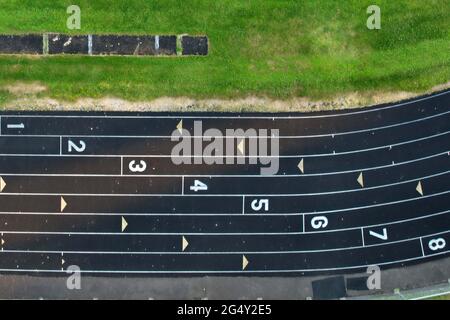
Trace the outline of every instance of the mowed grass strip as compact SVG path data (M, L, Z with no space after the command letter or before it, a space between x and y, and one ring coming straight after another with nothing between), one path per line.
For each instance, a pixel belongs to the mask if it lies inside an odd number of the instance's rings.
M97 98L111 96L137 101L163 97L222 98L229 99L253 96L287 99L295 97L308 97L312 99L324 99L348 92L408 91L421 92L450 80L450 0L368 0L335 1L331 0L247 0L178 0L149 1L145 0L76 0L82 11L81 30L74 32L66 29L66 8L75 2L62 0L0 0L0 33L59 32L63 33L174 34L209 35L210 52L208 57L98 57L66 56L40 57L0 56L0 105L15 97L1 87L18 82L40 83L49 89L40 95L69 101L84 97ZM366 26L367 15L366 8L374 3L381 7L382 30L369 31Z

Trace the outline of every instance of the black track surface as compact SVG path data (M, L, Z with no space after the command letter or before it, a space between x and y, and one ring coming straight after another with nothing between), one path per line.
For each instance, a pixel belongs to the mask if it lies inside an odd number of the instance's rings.
M401 103L357 110L308 114L262 114L58 113L1 113L0 174L4 184L0 195L1 273L63 273L69 265L78 265L83 272L92 274L203 275L295 275L360 271L375 263L383 268L447 257L450 250L450 96L449 91ZM174 165L169 155L175 143L169 138L182 119L184 128L192 132L194 121L202 121L203 129L280 129L280 170L276 176L260 176L260 164L208 165ZM208 185L208 190L195 192L190 188L196 179ZM145 161L146 170L132 173L129 163ZM267 210L252 208L252 202L267 199L269 203ZM84 144L83 152L67 147L72 143L79 147ZM303 158L304 171L300 171L298 165ZM364 186L357 181L362 172ZM327 220L326 224L316 228L318 222Z

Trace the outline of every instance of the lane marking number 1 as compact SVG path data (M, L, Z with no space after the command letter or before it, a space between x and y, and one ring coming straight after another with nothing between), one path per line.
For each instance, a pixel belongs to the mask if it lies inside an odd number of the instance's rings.
M25 127L26 126L22 123L18 124L7 124L7 128L10 129L24 129Z

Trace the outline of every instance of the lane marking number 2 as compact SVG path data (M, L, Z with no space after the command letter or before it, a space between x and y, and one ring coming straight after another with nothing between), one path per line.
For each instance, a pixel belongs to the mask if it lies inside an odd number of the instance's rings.
M72 152L73 150L73 149L78 153L84 152L86 148L86 143L82 140L79 141L79 145L78 145L74 142L71 140L69 140L68 143L68 152Z

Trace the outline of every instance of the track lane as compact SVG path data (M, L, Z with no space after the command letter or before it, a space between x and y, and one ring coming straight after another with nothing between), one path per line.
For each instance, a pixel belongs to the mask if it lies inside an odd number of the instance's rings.
M404 103L345 112L304 115L235 115L135 114L59 114L0 114L0 189L0 234L2 246L0 253L0 272L61 272L70 264L78 264L84 272L96 274L257 274L264 275L355 270L375 263L385 267L447 256L450 230L450 187L449 92ZM166 138L182 120L184 129L192 129L195 120L203 120L203 128L280 128L280 171L276 177L259 177L260 165L191 165L173 166L167 153L172 148ZM74 154L65 150L70 140L87 142L86 153ZM137 174L128 170L128 163L141 160L148 162L147 169ZM207 181L208 189L198 193L190 189L195 180ZM267 199L267 209L257 203ZM299 173L299 160L304 167Z

